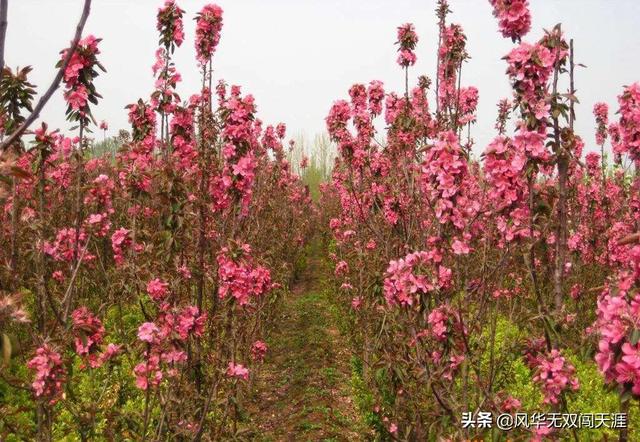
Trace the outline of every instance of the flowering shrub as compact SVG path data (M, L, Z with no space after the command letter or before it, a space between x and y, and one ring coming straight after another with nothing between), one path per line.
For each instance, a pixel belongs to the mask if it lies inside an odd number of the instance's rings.
M408 23L398 27L398 41L399 49L398 64L403 67L406 67L414 65L417 59L416 55L414 51L418 41L418 37L415 31L413 24Z
M462 26L448 23L449 3L440 0L436 11L440 32L434 106L429 103L431 80L421 76L412 89L407 81L404 96L384 90L378 80L369 89L358 83L349 89L349 100L337 100L330 109L325 123L339 153L323 205L335 245L329 256L335 263L335 287L353 320L350 338L363 367L361 378L373 396L368 412L384 417L378 430L387 435L403 440L458 440L490 437L481 429L462 429L459 420L464 411L521 412L572 412L571 404L584 400L575 354L583 371L602 372L606 383L617 388L625 411L638 391L637 275L640 237L638 233L637 177L624 172L625 161L637 162L635 148L638 108L636 84L626 87L618 99L621 119L610 123L606 103L594 106L599 153L582 154L587 145L574 131L574 63L571 42L567 42L559 24L535 42L521 41L531 28L528 1L491 1L502 34L518 44L503 58L514 96L498 103L497 136L475 159L470 131L480 94L461 77L463 63L469 56ZM534 433L516 431L508 436L528 438L565 437L565 432L544 425ZM414 51L417 39L413 25L399 27L399 48ZM613 170L603 155L608 138L616 155ZM407 80L411 57L401 55L398 61ZM508 338L498 335L504 326L524 329ZM387 127L378 135L374 119L383 114ZM589 395L610 396L603 388L597 394L589 384ZM513 387L512 370L518 370L518 388ZM570 90L563 92L558 84L569 84Z
M27 367L35 371L35 376L32 385L33 390L36 397L48 400L51 405L57 402L62 394L62 387L66 372L63 365L61 355L46 344L44 344L36 350L35 356L27 363Z
M260 362L270 356L264 340L270 329L276 302L287 288L316 213L308 192L285 158L285 124L265 125L258 119L254 97L220 79L215 90L208 86L214 82L212 58L221 37L223 10L215 4L206 5L195 17L197 64L202 67L202 88L183 102L180 94L181 76L172 56L185 40L185 12L176 1L166 0L157 13L159 44L152 70L155 80L152 94L126 106L132 133L117 137L118 152L103 155L92 149L91 128L95 123L90 106L101 98L93 84L101 65L98 37L89 36L81 39L62 75L68 120L78 124L78 131L70 138L44 125L36 129L33 146L15 156L14 192L0 198L1 238L14 246L0 251L1 258L15 264L0 270L0 341L1 367L25 396L10 409L8 423L23 439L54 440L74 433L84 440L126 436L139 440L147 438L192 439L210 435L215 439L230 437L241 415L240 404L250 378L259 372ZM24 99L12 115L5 112L11 104L3 102L3 126L10 131L25 120L19 111L32 105L26 69L18 85ZM36 416L32 427L20 424L27 414ZM104 121L97 127L107 135L108 126ZM62 51L62 68L69 49Z
M527 0L489 0L494 9L493 14L498 19L500 31L504 37L511 38L514 42L519 41L529 32L531 25L531 16Z

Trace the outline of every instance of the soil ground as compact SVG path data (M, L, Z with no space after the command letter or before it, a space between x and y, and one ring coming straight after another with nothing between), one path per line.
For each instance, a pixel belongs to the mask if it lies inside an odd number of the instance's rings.
M250 421L244 436L250 441L367 441L367 430L352 399L350 379L351 375L350 354L347 342L340 332L340 311L334 303L328 281L330 270L317 247L313 247L301 276L293 286L290 294L282 299L277 322L268 340L269 352L253 386L252 397L248 399L245 410Z

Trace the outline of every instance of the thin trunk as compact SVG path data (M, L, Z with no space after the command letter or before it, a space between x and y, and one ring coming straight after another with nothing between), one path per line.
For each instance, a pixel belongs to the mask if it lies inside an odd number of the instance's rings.
M37 187L38 197L38 244L37 287L38 297L35 305L36 313L36 325L40 336L45 336L45 315L46 309L45 305L46 289L46 258L43 250L41 246L44 242L45 238L45 233L44 229L45 223L45 153L41 149L40 154L38 173L38 183ZM47 441L47 409L43 402L39 401L36 410L36 432L38 441Z
M11 223L11 247L10 266L13 280L12 282L12 286L14 290L18 288L18 245L17 241L18 233L18 226L19 204L17 196L17 189L16 178L14 178L12 184L12 200Z
M621 398L620 405L620 412L625 415L628 423L629 410L630 408L630 399L622 400ZM619 436L619 442L628 442L628 425L620 427Z
M563 288L565 257L567 220L566 197L566 188L568 169L568 158L561 140L561 131L558 116L553 116L553 135L558 173L558 192L557 215L555 251L554 294L555 313L559 314L563 305ZM558 93L559 67L556 66L554 72L552 97L554 105L558 103Z
M73 255L73 265L72 269L76 269L79 267L80 253L80 234L83 218L83 200L82 196L83 174L83 158L84 136L84 125L81 121L79 131L79 144L76 153L76 161L77 161L75 173L76 173L75 192L75 237ZM63 320L66 322L73 304L73 300L76 289L73 286L64 306L64 313Z
M5 50L6 33L8 25L7 14L8 16L8 0L0 0L0 80L2 79L3 71L5 65L4 54Z

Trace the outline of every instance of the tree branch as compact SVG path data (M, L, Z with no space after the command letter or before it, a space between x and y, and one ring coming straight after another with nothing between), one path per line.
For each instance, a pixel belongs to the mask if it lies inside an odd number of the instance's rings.
M82 35L82 32L90 12L91 0L85 0L81 17L76 27L76 31L70 47L65 56L65 58L53 81L48 89L39 100L33 111L20 127L7 138L0 146L0 151L4 151L20 137L39 116L42 110L59 86L61 80ZM5 2L8 0L0 0Z
M5 65L4 58L4 50L5 46L6 32L8 24L7 18L8 12L8 0L0 0L0 79L2 78L3 70Z

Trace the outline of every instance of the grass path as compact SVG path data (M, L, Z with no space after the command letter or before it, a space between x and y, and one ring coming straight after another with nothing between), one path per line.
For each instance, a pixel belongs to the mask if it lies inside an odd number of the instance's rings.
M351 397L350 379L351 374L349 349L339 330L340 311L333 303L327 280L330 269L321 257L319 247L314 247L301 278L292 288L292 292L282 300L277 324L269 339L269 351L265 363L257 377L246 411L250 420L249 440L264 441L356 441L365 440L366 429L362 423Z

